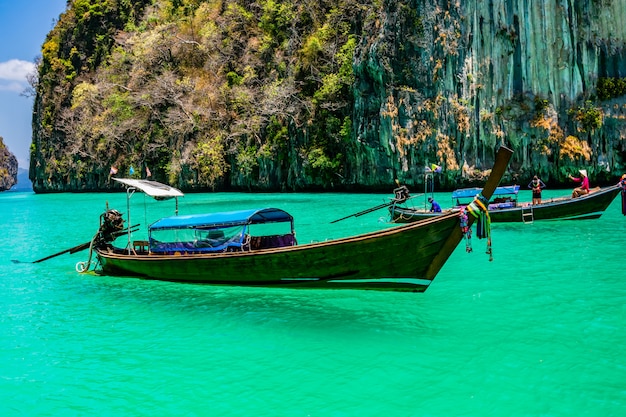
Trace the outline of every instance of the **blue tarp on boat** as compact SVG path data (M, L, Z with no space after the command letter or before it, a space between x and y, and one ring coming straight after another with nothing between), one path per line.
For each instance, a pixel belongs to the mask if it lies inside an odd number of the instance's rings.
M452 194L452 198L472 198L479 194L482 190L482 188L466 188L455 190ZM511 186L505 186L497 187L493 194L493 197L496 197L500 195L510 195L512 194L517 195L519 190L519 185L515 185Z
M274 208L265 208L263 209L253 209L225 212L167 217L157 221L150 226L150 230L176 229L195 228L210 228L263 223L288 222L292 222L293 218L290 214L280 209Z

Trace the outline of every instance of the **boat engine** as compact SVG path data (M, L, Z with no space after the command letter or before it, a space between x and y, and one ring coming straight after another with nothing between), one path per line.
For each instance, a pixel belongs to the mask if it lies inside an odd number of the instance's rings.
M394 199L393 197L392 202L395 204L399 204L403 203L409 199L410 197L410 193L408 188L404 185L403 185L393 190L394 194Z
M99 247L106 246L115 240L120 235L120 231L124 230L124 221L120 212L113 209L107 209L100 217L100 227L94 241L94 246Z
M90 245L89 258L86 262L78 262L75 267L77 272L82 273L89 270L91 263L93 248L104 248L109 247L114 240L124 232L124 221L121 213L113 209L107 209L100 217L100 226Z

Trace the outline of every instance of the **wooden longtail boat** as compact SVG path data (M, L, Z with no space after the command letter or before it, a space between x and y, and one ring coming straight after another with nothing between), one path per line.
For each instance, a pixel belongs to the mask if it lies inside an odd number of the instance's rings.
M444 210L440 212L435 212L422 208L408 206L407 199L389 207L390 216L392 223L410 223L436 217L444 213L453 212L459 212L460 208L466 206L473 201L474 197L481 193L482 189L478 188L467 188L455 190L452 194L452 208ZM494 206L493 201L497 202L501 206L510 205L512 200L516 202L519 186L499 186L494 190L491 202L489 205L490 214ZM429 197L434 197L432 193ZM425 202L424 207L428 207Z
M520 186L499 187L494 194L495 199L489 203L489 213L492 222L520 222L529 223L540 220L578 220L599 218L619 193L621 189L618 185L609 187L592 189L589 194L574 198L570 196L543 200L541 204L521 203L517 202L517 193ZM433 213L399 205L389 207L391 221L397 223L410 223L436 217L443 213ZM456 190L453 194L453 200L457 203L452 209L446 210L453 212L468 204L460 199L474 196L482 190L478 188Z
M102 274L118 276L136 276L151 279L185 282L235 285L322 288L348 288L421 292L425 291L459 243L463 236L458 215L453 212L427 221L394 227L379 231L323 242L298 245L295 241L292 216L282 210L273 207L236 212L170 217L158 221L149 227L149 240L137 242L127 238L127 247L116 247L108 236L125 227L120 214L114 210L107 210L101 217L101 227L92 245ZM512 151L502 146L498 151L492 172L483 190L483 196L488 199L506 170ZM287 226L287 232L280 235L254 236L253 229L257 226L269 227L268 225ZM176 241L159 237L166 232L176 235L192 233L196 239ZM130 193L137 189L150 193L138 180L125 180ZM89 269L90 261L77 265L77 270L82 271Z

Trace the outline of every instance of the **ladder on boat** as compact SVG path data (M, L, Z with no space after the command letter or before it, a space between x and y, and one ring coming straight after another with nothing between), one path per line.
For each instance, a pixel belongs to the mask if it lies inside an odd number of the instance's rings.
M523 223L533 223L534 221L534 215L533 206L531 205L522 206L521 212L522 214L522 219Z

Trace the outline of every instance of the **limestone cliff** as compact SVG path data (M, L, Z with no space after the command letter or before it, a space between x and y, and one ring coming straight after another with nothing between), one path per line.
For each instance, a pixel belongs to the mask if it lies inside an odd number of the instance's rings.
M560 1L554 2L490 1L431 2L422 0L412 9L389 2L385 13L371 25L368 37L355 61L358 69L355 127L358 147L354 172L355 183L390 182L394 176L406 177L406 183L419 175L425 162L441 163L448 172L448 184L452 183L460 170L469 173L472 167L488 168L496 145L503 143L515 149L511 172L523 179L538 173L547 181L560 181L575 166L584 166L598 179L624 171L626 101L623 96L607 101L598 101L597 86L599 78L622 79L626 76L626 8L622 1Z
M16 158L8 149L5 145L1 136L0 138L0 191L5 191L11 189L17 182L18 163Z
M424 166L434 163L444 168L437 185L445 189L482 180L500 143L515 149L508 181L526 181L537 172L547 183L559 183L579 167L585 167L595 181L611 181L626 168L626 6L617 0L535 2L508 0L444 0L307 2L229 0L217 1L184 0L121 2L93 1L72 3L44 44L36 96L30 176L36 191L96 190L111 187L110 168L147 176L187 189L226 188L277 190L330 189L389 190L396 178L414 188L423 181Z

